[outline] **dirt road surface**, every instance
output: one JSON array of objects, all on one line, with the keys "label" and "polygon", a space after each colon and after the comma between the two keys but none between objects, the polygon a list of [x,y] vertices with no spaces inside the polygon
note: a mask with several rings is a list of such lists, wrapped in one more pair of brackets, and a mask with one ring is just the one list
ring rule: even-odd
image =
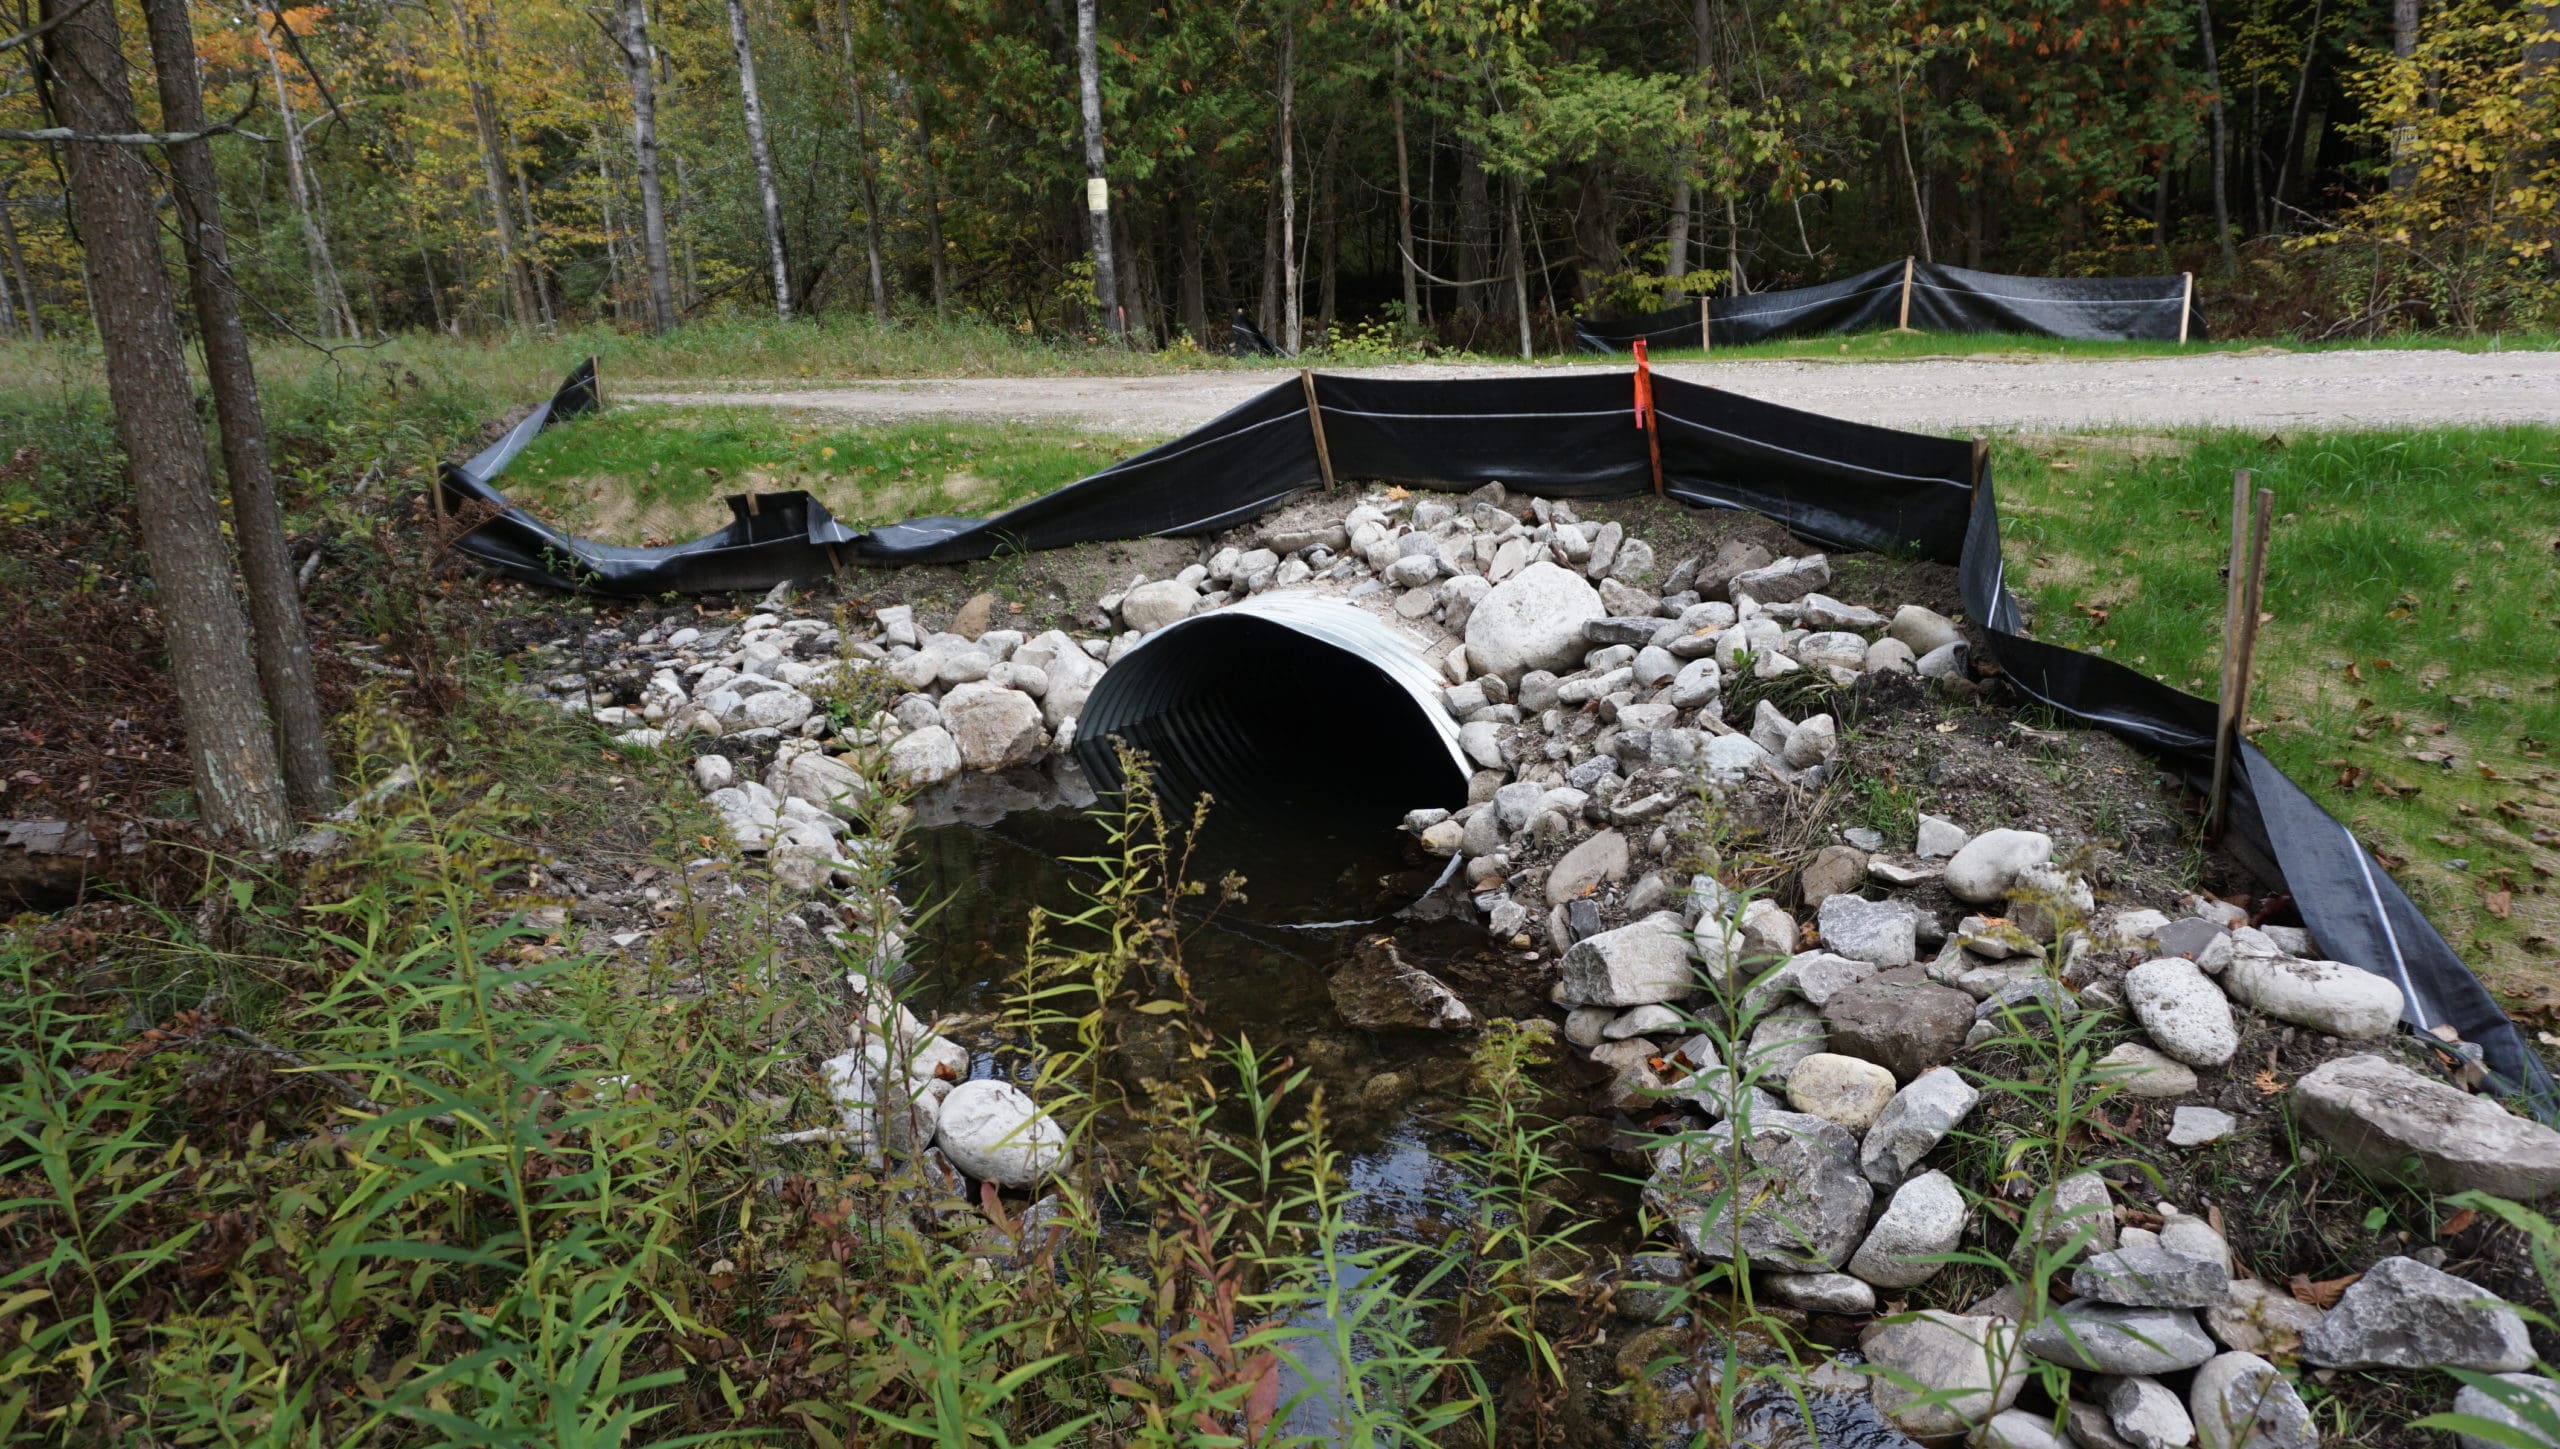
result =
[{"label": "dirt road surface", "polygon": [[[2379,350],[2314,353],[2221,353],[2121,359],[1938,358],[1868,363],[1788,360],[1664,364],[1664,374],[1819,413],[1886,426],[1945,432],[2204,425],[2277,430],[2560,422],[2560,352],[2461,353],[2449,351]],[[861,420],[896,421],[933,417],[1076,424],[1107,431],[1170,435],[1196,426],[1290,376],[1283,371],[1241,370],[1127,378],[1064,377],[864,381],[831,386],[743,383],[720,388],[648,386],[623,394],[624,400],[692,404],[743,403],[816,410]],[[1414,365],[1338,370],[1359,376],[1453,379],[1517,374],[1522,368]]]}]

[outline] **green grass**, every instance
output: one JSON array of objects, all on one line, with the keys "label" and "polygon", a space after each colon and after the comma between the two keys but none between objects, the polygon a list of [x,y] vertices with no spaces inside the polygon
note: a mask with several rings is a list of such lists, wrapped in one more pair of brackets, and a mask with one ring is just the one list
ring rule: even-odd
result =
[{"label": "green grass", "polygon": [[2560,775],[2549,761],[2560,723],[2560,428],[2522,427],[2263,436],[2228,431],[2003,439],[1994,443],[2011,585],[2034,602],[2038,637],[2099,652],[2191,693],[2215,694],[2233,469],[2246,468],[2278,497],[2251,722],[2255,741],[2320,801],[2396,863],[2403,884],[2494,987],[2523,996],[2548,972],[2560,911],[2545,882],[2560,860]]},{"label": "green grass", "polygon": [[1043,428],[945,421],[862,427],[819,415],[760,407],[708,408],[632,405],[554,428],[542,434],[498,481],[512,499],[565,528],[617,543],[663,542],[698,535],[726,522],[726,493],[807,488],[841,519],[860,527],[925,514],[987,515],[1080,478],[1149,445],[1146,439],[1098,434],[1071,427]]}]

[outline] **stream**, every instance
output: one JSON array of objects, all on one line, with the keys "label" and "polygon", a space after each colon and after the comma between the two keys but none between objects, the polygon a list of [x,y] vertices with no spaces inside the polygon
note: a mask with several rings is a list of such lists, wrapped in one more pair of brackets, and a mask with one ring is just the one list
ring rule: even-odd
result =
[{"label": "stream", "polygon": [[[1489,1001],[1465,983],[1502,970],[1470,905],[1441,910],[1446,862],[1420,854],[1398,828],[1401,812],[1356,811],[1210,819],[1193,851],[1189,878],[1212,884],[1231,871],[1245,878],[1243,899],[1190,913],[1182,953],[1206,1024],[1220,1041],[1248,1038],[1267,1058],[1290,1057],[1323,1087],[1358,1247],[1446,1240],[1470,1210],[1466,1183],[1451,1157],[1468,1144],[1442,1121],[1467,1090],[1471,1034],[1363,1031],[1343,1023],[1326,987],[1363,937],[1392,932],[1403,959],[1446,976],[1481,1014],[1544,1012],[1543,1001]],[[1015,983],[1034,906],[1071,914],[1101,878],[1091,859],[1111,849],[1084,782],[1069,766],[976,781],[919,798],[917,823],[907,832],[899,893],[923,919],[914,930],[909,1000],[918,1013],[991,1025]],[[1740,1443],[1774,1449],[1892,1449],[1913,1444],[1878,1417],[1863,1395],[1814,1394],[1809,1432],[1790,1399],[1764,1392],[1745,1401]],[[1580,1205],[1598,1221],[1585,1247],[1634,1251],[1633,1181],[1603,1160],[1596,1193]],[[1318,1390],[1300,1397],[1287,1430],[1324,1436],[1330,1395],[1320,1384],[1340,1372],[1313,1339],[1299,1353]],[[1624,1443],[1688,1443],[1699,1425],[1664,1422]],[[1576,1087],[1551,1071],[1555,1116],[1587,1111]],[[1612,1325],[1608,1355],[1640,1325]],[[1284,1403],[1304,1385],[1283,1371]],[[1019,1051],[1007,1047],[1003,1067],[1019,1068]],[[982,1056],[979,1073],[1000,1069]]]}]

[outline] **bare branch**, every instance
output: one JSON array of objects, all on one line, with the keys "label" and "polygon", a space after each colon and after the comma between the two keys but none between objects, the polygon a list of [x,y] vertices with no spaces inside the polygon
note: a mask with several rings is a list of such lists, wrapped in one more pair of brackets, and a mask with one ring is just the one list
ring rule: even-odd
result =
[{"label": "bare branch", "polygon": [[150,132],[117,134],[83,133],[67,127],[55,127],[32,130],[0,127],[0,141],[41,142],[68,142],[149,146],[175,145],[221,135],[235,135],[263,144],[270,143],[269,137],[226,123],[191,132]]},{"label": "bare branch", "polygon": [[76,0],[61,13],[16,34],[0,39],[0,53],[25,46],[85,10],[93,0]]}]

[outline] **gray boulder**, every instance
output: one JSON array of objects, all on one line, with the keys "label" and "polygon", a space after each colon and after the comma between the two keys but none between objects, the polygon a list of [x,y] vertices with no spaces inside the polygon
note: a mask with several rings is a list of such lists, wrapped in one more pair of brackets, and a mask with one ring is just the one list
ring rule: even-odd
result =
[{"label": "gray boulder", "polygon": [[1961,1240],[1969,1210],[1963,1193],[1944,1172],[1931,1171],[1903,1183],[1848,1264],[1848,1272],[1883,1289],[1908,1289],[1930,1280],[1947,1265],[1933,1257],[1953,1252]]},{"label": "gray boulder", "polygon": [[2106,1380],[2098,1392],[2114,1432],[2135,1449],[2182,1449],[2193,1441],[2195,1427],[2188,1409],[2176,1393],[2154,1377],[2132,1376]]},{"label": "gray boulder", "polygon": [[2440,1194],[2476,1190],[2517,1201],[2533,1201],[2560,1190],[2560,1132],[2377,1056],[2362,1054],[2333,1059],[2299,1079],[2291,1090],[2295,1115],[2358,1166],[2377,1175],[2399,1176],[2404,1162],[2414,1158],[2418,1180]]},{"label": "gray boulder", "polygon": [[1020,691],[980,682],[959,685],[946,695],[941,706],[942,727],[951,734],[965,766],[986,772],[1028,764],[1040,757],[1044,745],[1040,704]]},{"label": "gray boulder", "polygon": [[2124,976],[2124,993],[2134,1015],[2162,1052],[2194,1067],[2217,1067],[2229,1063],[2238,1048],[2239,1036],[2226,996],[2194,962],[2181,957],[2162,957],[2136,967]]},{"label": "gray boulder", "polygon": [[2265,1014],[2336,1037],[2361,1040],[2389,1035],[2399,1023],[2404,1001],[2398,986],[2383,976],[2342,962],[2235,954],[2219,979],[2230,997]]},{"label": "gray boulder", "polygon": [[1950,893],[1971,904],[1986,905],[2001,901],[2023,872],[2050,864],[2054,845],[2051,837],[2041,832],[1999,829],[1982,832],[1953,853],[1941,878]]},{"label": "gray boulder", "polygon": [[1695,982],[1688,938],[1677,912],[1663,911],[1623,927],[1593,935],[1575,943],[1566,953],[1556,997],[1560,1004],[1626,1007],[1677,1000],[1689,994]]},{"label": "gray boulder", "polygon": [[1745,1253],[1755,1264],[1795,1272],[1814,1273],[1834,1271],[1858,1248],[1874,1193],[1854,1165],[1856,1139],[1838,1124],[1795,1112],[1754,1112],[1742,1148],[1745,1182],[1728,1182],[1734,1122],[1728,1121],[1659,1150],[1646,1192],[1648,1202],[1675,1226],[1688,1250],[1701,1259],[1728,1260]]},{"label": "gray boulder", "polygon": [[2012,1407],[2029,1374],[2020,1356],[2016,1326],[2005,1318],[1925,1310],[1875,1327],[1860,1344],[1873,1376],[1872,1395],[1876,1408],[1902,1430],[1923,1438],[1958,1435]]},{"label": "gray boulder", "polygon": [[1906,646],[1915,657],[1928,655],[1938,649],[1960,641],[1962,635],[1956,624],[1942,615],[1917,605],[1903,605],[1895,614],[1887,627],[1887,636]]},{"label": "gray boulder", "polygon": [[1898,1081],[1908,1082],[1955,1055],[1974,1025],[1975,1002],[1966,992],[1931,982],[1918,967],[1899,967],[1833,995],[1822,1010],[1833,1050],[1872,1061],[1893,1072]]},{"label": "gray boulder", "polygon": [[1200,603],[1200,594],[1190,585],[1172,579],[1139,584],[1122,596],[1119,608],[1122,619],[1128,628],[1144,633],[1151,633],[1189,615]]},{"label": "gray boulder", "polygon": [[1598,595],[1586,579],[1551,562],[1539,561],[1494,587],[1473,609],[1464,636],[1471,669],[1514,679],[1528,669],[1567,671],[1577,668],[1584,650],[1584,621],[1606,615]]},{"label": "gray boulder", "polygon": [[2486,1373],[2518,1372],[2533,1363],[2533,1350],[2522,1317],[2477,1285],[2405,1257],[2378,1261],[2301,1340],[2304,1360],[2328,1368],[2465,1369]]},{"label": "gray boulder", "polygon": [[1910,966],[1916,955],[1916,918],[1912,907],[1900,901],[1869,901],[1855,894],[1839,893],[1824,898],[1817,909],[1820,932],[1825,945],[1839,954],[1886,968]]}]

